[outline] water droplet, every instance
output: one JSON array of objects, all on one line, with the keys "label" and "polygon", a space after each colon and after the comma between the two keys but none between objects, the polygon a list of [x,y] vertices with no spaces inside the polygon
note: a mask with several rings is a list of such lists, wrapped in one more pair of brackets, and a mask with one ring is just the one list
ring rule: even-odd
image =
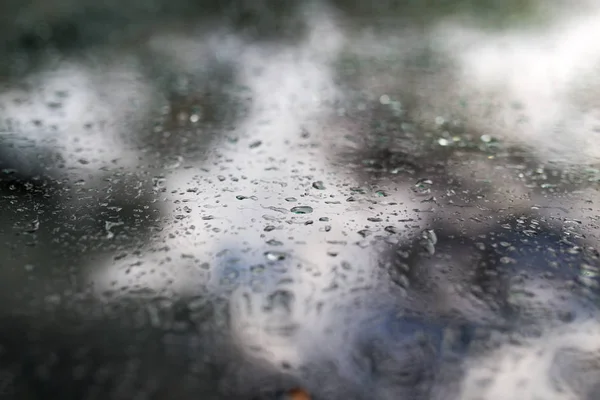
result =
[{"label": "water droplet", "polygon": [[450,143],[450,141],[448,139],[444,138],[440,138],[439,140],[438,138],[438,143],[440,146],[444,146],[444,147],[449,145]]},{"label": "water droplet", "polygon": [[577,246],[575,246],[567,250],[567,253],[570,254],[578,254],[582,251],[581,247]]},{"label": "water droplet", "polygon": [[309,206],[295,206],[297,207],[293,207],[290,211],[296,214],[308,214],[313,212],[313,208]]},{"label": "water droplet", "polygon": [[272,231],[276,229],[276,227],[272,225],[269,225],[264,228],[264,231],[268,232]]},{"label": "water droplet", "polygon": [[285,197],[285,201],[290,202],[295,202],[298,200],[294,197],[287,197],[286,199]]},{"label": "water droplet", "polygon": [[39,220],[35,219],[31,224],[29,228],[25,230],[25,232],[30,233],[34,233],[38,231],[40,226],[40,224]]},{"label": "water droplet", "polygon": [[285,259],[286,258],[286,254],[284,252],[272,251],[268,251],[264,253],[264,256],[270,261],[281,261]]},{"label": "water droplet", "polygon": [[362,230],[361,230],[357,232],[360,235],[364,238],[365,238],[370,235],[371,235],[372,232],[366,229]]},{"label": "water droplet", "polygon": [[379,100],[382,105],[389,105],[391,100],[389,96],[384,94],[385,95],[380,96]]},{"label": "water droplet", "polygon": [[266,242],[268,245],[275,246],[282,246],[283,244],[282,242],[275,239],[271,239]]},{"label": "water droplet", "polygon": [[325,188],[324,183],[321,181],[315,181],[317,182],[313,182],[312,185],[313,188],[319,190],[324,190]]},{"label": "water droplet", "polygon": [[236,199],[239,200],[243,200],[248,199],[248,197],[243,195],[236,195]]},{"label": "water droplet", "polygon": [[249,146],[251,149],[259,147],[262,143],[263,142],[259,140],[257,141],[252,142]]},{"label": "water droplet", "polygon": [[431,192],[431,187],[433,183],[430,179],[421,179],[417,181],[413,188],[413,192],[414,192],[419,195],[429,195]]}]

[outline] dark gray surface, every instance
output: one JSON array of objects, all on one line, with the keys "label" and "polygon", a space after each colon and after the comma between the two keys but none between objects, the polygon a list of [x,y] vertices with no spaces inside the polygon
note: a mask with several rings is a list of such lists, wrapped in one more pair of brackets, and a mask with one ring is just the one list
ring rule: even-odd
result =
[{"label": "dark gray surface", "polygon": [[295,386],[305,387],[316,399],[593,399],[600,347],[598,231],[598,83],[600,10],[588,3],[479,1],[302,2],[104,1],[3,2],[0,8],[0,240],[0,399],[232,399],[275,398]]}]

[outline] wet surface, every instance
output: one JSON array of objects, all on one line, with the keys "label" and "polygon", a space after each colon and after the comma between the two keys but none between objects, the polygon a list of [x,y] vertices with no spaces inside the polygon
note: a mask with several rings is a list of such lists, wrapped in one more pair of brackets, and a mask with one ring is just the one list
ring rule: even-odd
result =
[{"label": "wet surface", "polygon": [[600,10],[591,2],[440,2],[293,2],[283,7],[277,2],[106,2],[101,6],[85,1],[31,2],[0,5],[0,160],[0,299],[0,399],[198,399],[435,399],[593,399],[600,374],[600,255],[597,249],[600,166],[598,91]]}]

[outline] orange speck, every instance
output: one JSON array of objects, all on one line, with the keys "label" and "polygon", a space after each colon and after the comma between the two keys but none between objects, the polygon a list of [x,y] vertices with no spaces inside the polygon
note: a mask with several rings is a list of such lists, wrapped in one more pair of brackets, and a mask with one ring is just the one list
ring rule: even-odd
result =
[{"label": "orange speck", "polygon": [[299,388],[294,388],[296,389],[293,389],[288,392],[288,396],[290,400],[310,400],[311,398],[309,394],[309,393],[304,390]]}]

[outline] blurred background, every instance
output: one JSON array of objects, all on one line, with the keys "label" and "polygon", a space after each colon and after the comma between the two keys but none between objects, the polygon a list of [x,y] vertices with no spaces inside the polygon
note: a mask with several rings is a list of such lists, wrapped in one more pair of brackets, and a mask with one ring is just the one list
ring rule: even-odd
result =
[{"label": "blurred background", "polygon": [[285,392],[301,386],[316,399],[596,399],[600,358],[598,227],[600,44],[600,9],[594,1],[396,0],[368,1],[174,0],[136,1],[4,0],[0,5],[0,281],[0,398],[41,399],[287,398]]}]

